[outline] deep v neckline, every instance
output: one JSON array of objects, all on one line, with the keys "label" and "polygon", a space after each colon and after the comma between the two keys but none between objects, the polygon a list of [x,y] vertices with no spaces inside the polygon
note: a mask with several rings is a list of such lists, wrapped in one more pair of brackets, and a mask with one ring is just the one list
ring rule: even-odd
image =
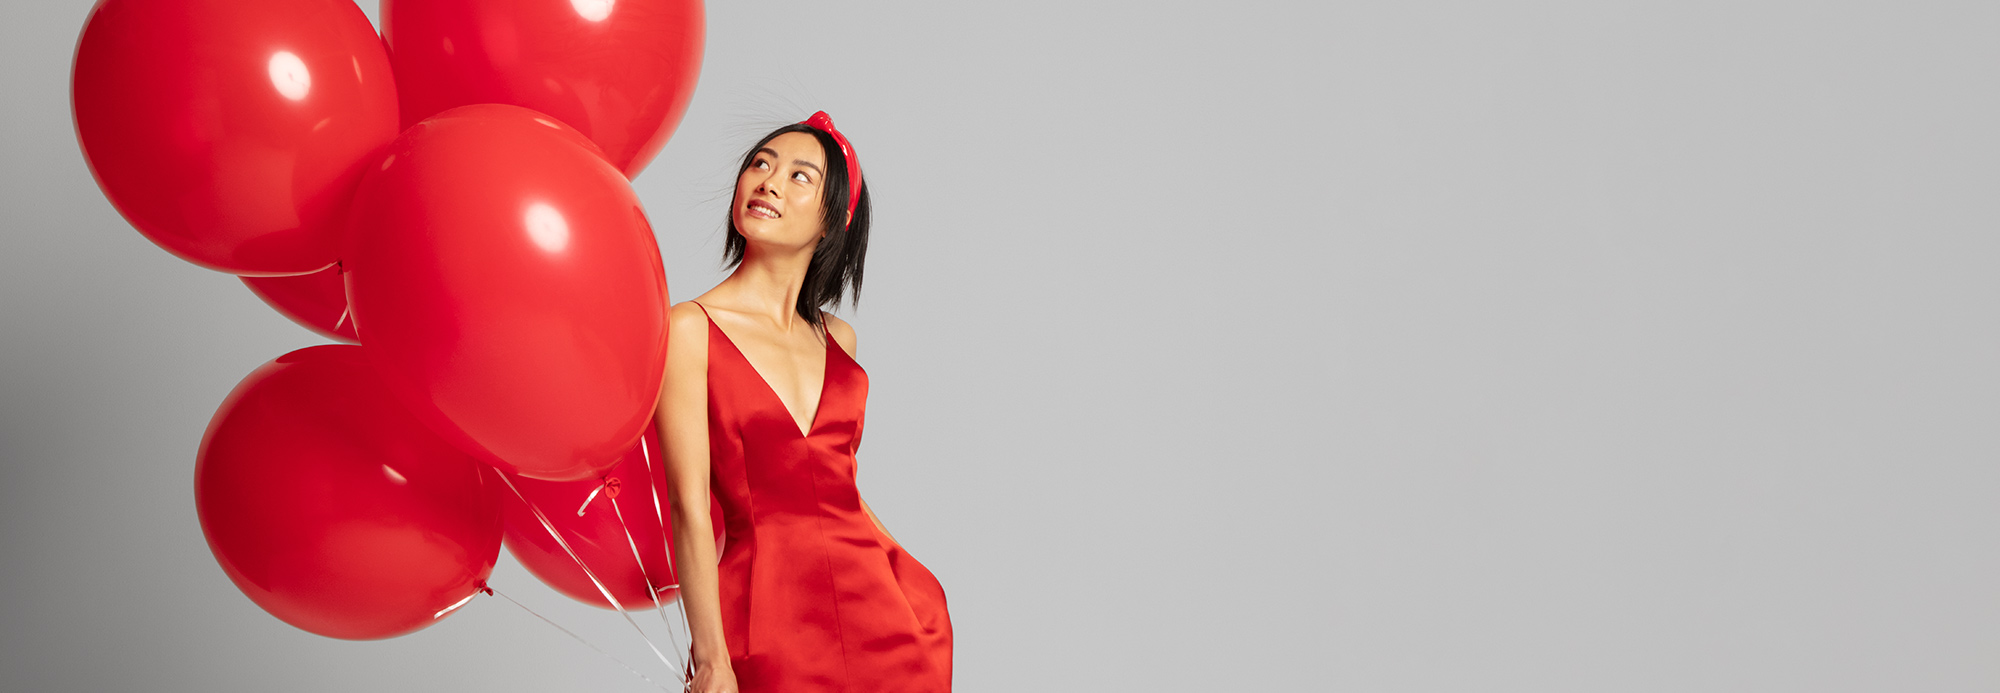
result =
[{"label": "deep v neckline", "polygon": [[[792,410],[766,376],[754,364],[720,325],[714,321],[702,304],[696,303],[702,309],[711,329],[720,334],[742,363],[751,370],[765,387],[765,391],[770,394],[797,429],[799,418]],[[813,409],[804,428],[799,429],[799,433],[802,438],[810,437],[812,432],[817,429],[819,415],[824,409],[828,380],[832,357],[831,351],[832,343],[830,334],[823,331],[822,337],[828,351],[823,357],[820,391],[813,404]]]}]

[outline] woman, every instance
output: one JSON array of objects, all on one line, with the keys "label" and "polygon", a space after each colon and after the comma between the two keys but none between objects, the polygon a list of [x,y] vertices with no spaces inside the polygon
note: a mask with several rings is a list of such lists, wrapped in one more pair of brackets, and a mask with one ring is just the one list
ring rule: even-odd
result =
[{"label": "woman", "polygon": [[[657,416],[665,441],[678,575],[692,639],[692,692],[697,693],[854,691],[928,693],[950,690],[951,632],[942,589],[928,571],[902,551],[855,490],[855,455],[862,429],[868,378],[853,358],[857,339],[851,327],[825,310],[861,287],[870,205],[853,150],[822,111],[804,122],[777,129],[752,148],[742,162],[731,207],[726,254],[736,271],[698,299],[671,307],[665,381]],[[727,552],[718,560],[707,499],[712,492],[721,506]]]}]

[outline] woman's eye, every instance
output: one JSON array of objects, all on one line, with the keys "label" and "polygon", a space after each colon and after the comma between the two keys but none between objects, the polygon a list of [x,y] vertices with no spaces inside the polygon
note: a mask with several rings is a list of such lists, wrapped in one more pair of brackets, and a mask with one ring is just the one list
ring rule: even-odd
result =
[{"label": "woman's eye", "polygon": [[793,179],[801,183],[810,183],[811,181],[809,176],[801,171],[793,173]]}]

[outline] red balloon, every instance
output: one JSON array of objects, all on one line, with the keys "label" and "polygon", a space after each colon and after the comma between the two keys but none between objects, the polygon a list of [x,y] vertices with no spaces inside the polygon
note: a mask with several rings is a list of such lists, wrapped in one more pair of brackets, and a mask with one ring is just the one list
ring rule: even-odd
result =
[{"label": "red balloon", "polygon": [[341,268],[337,265],[311,274],[279,277],[240,277],[246,286],[258,297],[288,319],[325,337],[351,343],[360,342],[349,316]]},{"label": "red balloon", "polygon": [[398,131],[396,91],[388,58],[362,11],[350,0],[101,0],[88,19],[76,49],[72,93],[77,138],[94,176],[114,206],[145,236],[176,255],[200,265],[240,275],[285,275],[317,271],[336,261],[344,207],[371,152],[388,143]]},{"label": "red balloon", "polygon": [[203,532],[216,559],[230,579],[259,606],[289,624],[320,635],[348,639],[382,639],[424,628],[482,588],[497,558],[501,532],[500,481],[474,459],[446,444],[400,407],[357,345],[323,345],[292,352],[256,369],[233,390],[215,414],[202,441],[195,470],[196,505]]},{"label": "red balloon", "polygon": [[640,203],[626,180],[557,121],[523,108],[489,104],[456,108],[409,129],[391,145],[387,158],[365,177],[356,198],[344,262],[354,320],[384,378],[412,411],[446,439],[506,471],[549,481],[595,477],[635,444],[652,415],[664,368],[666,283],[660,254]]},{"label": "red balloon", "polygon": [[[569,598],[601,608],[612,608],[590,577],[603,584],[627,611],[654,608],[649,592],[657,589],[660,603],[670,602],[679,593],[670,555],[671,538],[661,522],[668,512],[661,442],[656,428],[649,427],[640,445],[634,446],[601,478],[562,482],[514,479],[521,495],[505,494],[505,545],[530,573]],[[723,538],[719,504],[712,502],[718,546]],[[549,533],[553,527],[576,559]],[[528,503],[550,523],[545,527]],[[578,565],[579,558],[589,569],[588,576]]]},{"label": "red balloon", "polygon": [[573,126],[599,144],[615,168],[635,177],[656,155],[681,120],[699,77],[704,40],[704,12],[701,0],[381,0],[381,18],[401,89],[404,126],[453,107],[481,103],[505,103],[539,110]]}]

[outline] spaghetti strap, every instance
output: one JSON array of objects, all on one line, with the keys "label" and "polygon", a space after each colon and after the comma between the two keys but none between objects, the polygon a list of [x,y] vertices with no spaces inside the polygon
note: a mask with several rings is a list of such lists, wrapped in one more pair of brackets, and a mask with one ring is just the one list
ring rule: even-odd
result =
[{"label": "spaghetti strap", "polygon": [[696,301],[690,300],[689,303],[694,303],[697,307],[701,309],[704,314],[706,320],[712,324],[713,322],[712,317],[703,305]]}]

